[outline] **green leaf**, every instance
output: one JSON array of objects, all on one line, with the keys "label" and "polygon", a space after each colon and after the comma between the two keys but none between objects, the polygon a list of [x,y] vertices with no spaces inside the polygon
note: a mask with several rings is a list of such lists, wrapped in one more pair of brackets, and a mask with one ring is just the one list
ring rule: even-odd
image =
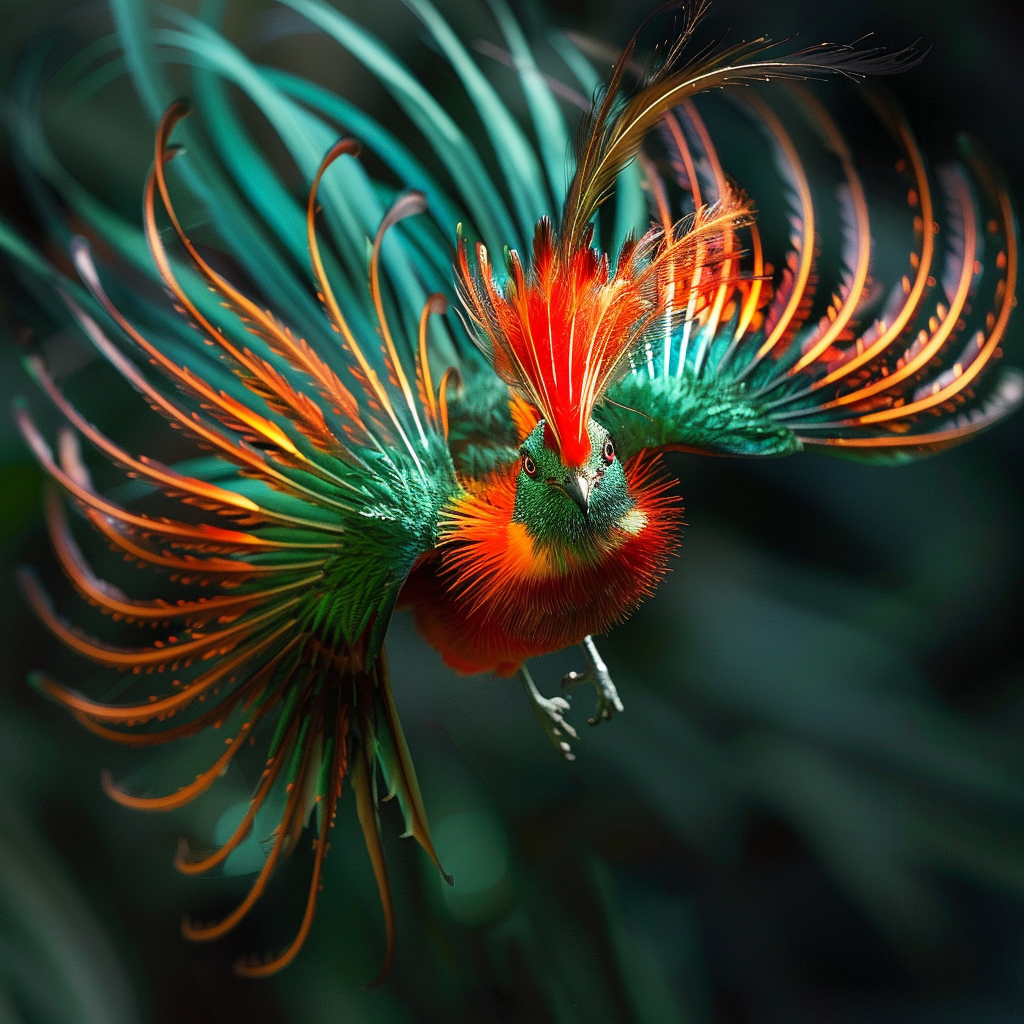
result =
[{"label": "green leaf", "polygon": [[569,134],[561,109],[545,78],[538,68],[532,51],[515,16],[505,0],[487,0],[510,49],[531,114],[551,193],[556,209],[560,206],[566,193],[574,164],[574,155]]},{"label": "green leaf", "polygon": [[375,75],[389,91],[424,136],[448,171],[485,244],[494,252],[500,252],[508,239],[516,237],[516,231],[505,205],[473,146],[451,117],[397,58],[366,30],[320,0],[281,0],[287,5],[324,30]]}]

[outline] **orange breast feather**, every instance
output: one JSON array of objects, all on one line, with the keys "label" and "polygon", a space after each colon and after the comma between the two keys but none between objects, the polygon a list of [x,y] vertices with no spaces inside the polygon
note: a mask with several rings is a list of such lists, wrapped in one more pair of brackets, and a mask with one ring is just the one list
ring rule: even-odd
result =
[{"label": "orange breast feather", "polygon": [[537,543],[523,523],[513,521],[517,466],[500,472],[453,503],[446,517],[437,556],[419,567],[408,580],[401,603],[412,607],[418,629],[450,666],[463,673],[489,672],[512,676],[524,660],[580,643],[584,636],[604,632],[632,612],[660,581],[675,548],[682,510],[676,497],[668,493],[671,484],[658,474],[658,458],[639,455],[624,467],[635,505],[608,533],[577,549]]}]

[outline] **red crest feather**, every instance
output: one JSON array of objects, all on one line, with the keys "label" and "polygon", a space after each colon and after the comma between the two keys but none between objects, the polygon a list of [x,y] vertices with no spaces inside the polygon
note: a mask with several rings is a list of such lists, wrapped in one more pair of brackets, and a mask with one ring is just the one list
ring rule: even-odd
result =
[{"label": "red crest feather", "polygon": [[519,397],[539,410],[561,459],[570,467],[582,466],[591,452],[587,426],[596,402],[627,368],[629,354],[640,344],[649,325],[666,311],[666,295],[689,293],[695,286],[704,296],[720,285],[719,269],[733,231],[749,218],[749,205],[733,193],[717,205],[700,209],[689,223],[668,234],[656,226],[639,240],[624,243],[613,273],[607,255],[590,246],[589,231],[578,245],[565,249],[556,245],[550,221],[543,219],[536,226],[531,263],[526,271],[516,250],[507,255],[508,278],[503,290],[495,282],[485,246],[477,245],[477,272],[470,268],[464,240],[459,240],[457,274],[462,302],[478,330],[478,341],[496,372]]}]

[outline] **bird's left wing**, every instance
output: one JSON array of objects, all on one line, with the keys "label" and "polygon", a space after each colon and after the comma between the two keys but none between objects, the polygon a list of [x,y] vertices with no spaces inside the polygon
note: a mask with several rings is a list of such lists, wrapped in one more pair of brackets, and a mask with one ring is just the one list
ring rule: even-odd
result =
[{"label": "bird's left wing", "polygon": [[[115,544],[169,545],[177,553],[160,555],[167,567],[199,579],[208,561],[216,578],[232,571],[277,587],[302,576],[307,585],[284,602],[325,646],[368,644],[367,661],[376,656],[400,588],[416,560],[434,546],[441,507],[459,490],[446,441],[445,383],[436,388],[425,355],[427,319],[446,306],[441,296],[431,296],[421,312],[420,351],[392,335],[380,265],[384,235],[402,219],[424,211],[424,196],[414,192],[398,197],[383,217],[369,253],[369,290],[382,343],[369,350],[343,311],[326,272],[315,225],[318,191],[323,175],[338,158],[358,151],[351,139],[339,142],[325,157],[308,196],[308,238],[315,276],[326,315],[329,343],[308,342],[214,268],[185,234],[172,203],[165,168],[175,154],[167,139],[186,108],[176,103],[158,128],[156,159],[145,192],[146,236],[163,282],[188,324],[178,337],[150,338],[111,298],[86,240],[77,238],[70,249],[85,292],[64,281],[55,286],[90,341],[150,404],[214,455],[181,469],[133,455],[104,436],[66,399],[40,356],[30,357],[27,367],[76,432],[141,483],[232,521],[232,529],[166,520],[129,510],[93,491],[70,432],[63,432],[59,456],[55,456],[23,406],[16,413],[28,445],[52,478]],[[184,286],[157,224],[160,201],[191,266],[227,314],[216,321]],[[113,326],[172,387],[157,383],[113,343],[105,323]],[[197,339],[210,355],[194,351]]]},{"label": "bird's left wing", "polygon": [[[628,373],[608,393],[597,413],[626,455],[644,448],[680,449],[718,455],[773,456],[811,449],[866,461],[899,462],[951,446],[999,421],[1024,398],[1024,378],[1014,369],[984,372],[998,358],[1015,299],[1018,269],[1017,229],[1011,202],[988,165],[965,145],[962,160],[940,166],[933,179],[908,127],[891,109],[876,103],[876,111],[898,149],[895,163],[907,201],[906,234],[913,243],[905,269],[893,264],[890,244],[876,253],[877,224],[888,210],[873,215],[854,156],[823,106],[802,88],[789,104],[801,117],[791,130],[779,113],[753,93],[741,103],[766,159],[751,163],[754,186],[747,190],[759,212],[742,239],[740,230],[719,241],[713,280],[660,281],[662,312],[633,354]],[[706,124],[691,101],[669,113],[661,123],[662,172],[650,158],[644,162],[652,203],[667,232],[673,231],[673,194],[697,209],[720,201],[732,190]],[[786,196],[789,248],[772,269],[762,228],[771,227],[772,197]],[[813,179],[800,156],[797,139],[817,147]],[[774,166],[774,182],[763,171]]]}]

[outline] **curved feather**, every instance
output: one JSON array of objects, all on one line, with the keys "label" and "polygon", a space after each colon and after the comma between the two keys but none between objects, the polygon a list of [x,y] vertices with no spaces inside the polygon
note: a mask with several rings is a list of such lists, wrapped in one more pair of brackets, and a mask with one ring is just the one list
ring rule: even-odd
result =
[{"label": "curved feather", "polygon": [[[568,190],[562,212],[559,241],[564,249],[577,245],[595,212],[610,192],[620,171],[634,159],[644,141],[667,113],[698,93],[732,84],[770,78],[802,78],[838,73],[849,76],[892,73],[902,70],[918,58],[913,50],[886,56],[879,48],[860,52],[854,48],[827,44],[785,55],[777,55],[778,46],[765,39],[685,59],[693,34],[707,8],[706,2],[683,8],[684,20],[660,66],[634,94],[624,99],[625,77],[637,45],[639,32],[630,40],[617,63],[600,104],[596,104],[578,139],[576,172]],[[673,2],[658,10],[678,7]]]},{"label": "curved feather", "polygon": [[[909,128],[896,112],[873,98],[872,105],[900,151],[898,171],[907,181],[908,227],[915,241],[907,274],[894,283],[872,282],[873,240],[869,202],[853,153],[818,100],[799,88],[791,93],[795,109],[804,112],[822,144],[835,158],[840,181],[832,195],[841,228],[838,239],[823,242],[839,252],[839,276],[825,294],[826,305],[815,321],[816,257],[819,196],[811,186],[794,138],[778,113],[759,97],[748,98],[760,122],[768,127],[782,180],[791,183],[792,245],[773,284],[771,301],[756,312],[746,303],[736,306],[729,320],[716,324],[708,314],[684,326],[667,347],[651,350],[653,375],[634,365],[631,375],[613,388],[599,416],[616,433],[619,448],[673,447],[724,454],[779,455],[809,447],[850,458],[897,462],[951,446],[998,422],[1020,402],[1020,376],[1014,371],[984,377],[986,366],[997,357],[1013,306],[1018,272],[1016,223],[1010,199],[985,161],[969,151],[963,163],[941,166],[936,176],[943,204],[936,203],[935,185]],[[722,353],[705,367],[686,354],[691,329],[707,351]],[[689,183],[699,177],[676,143],[677,163]],[[761,240],[754,234],[746,265],[761,259]],[[865,323],[878,298],[888,288],[880,309]],[[766,193],[751,185],[754,202]],[[753,275],[743,287],[752,294]]]}]

